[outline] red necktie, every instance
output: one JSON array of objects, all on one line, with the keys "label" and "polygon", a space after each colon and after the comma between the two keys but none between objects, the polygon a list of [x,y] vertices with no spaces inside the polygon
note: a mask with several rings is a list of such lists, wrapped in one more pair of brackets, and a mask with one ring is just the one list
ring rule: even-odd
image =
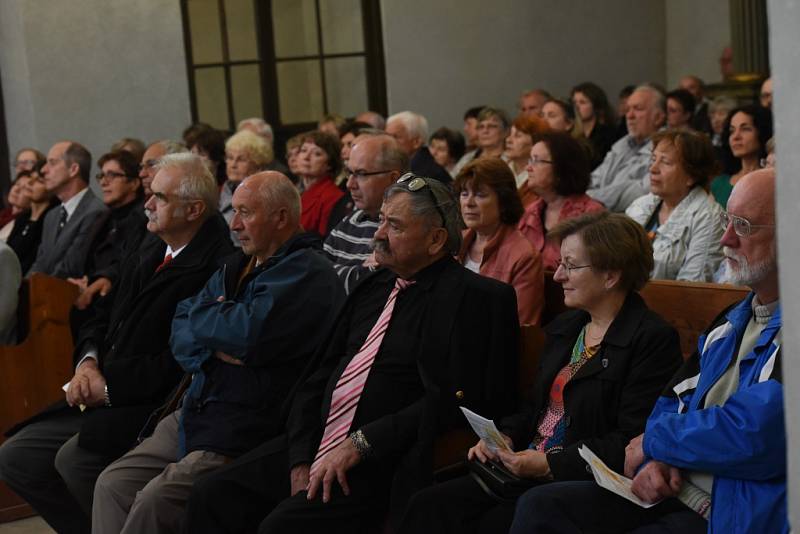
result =
[{"label": "red necktie", "polygon": [[380,315],[359,351],[348,364],[337,382],[332,394],[330,407],[323,436],[311,469],[312,475],[322,458],[338,445],[345,440],[354,418],[358,403],[370,370],[385,334],[392,314],[398,293],[415,282],[403,280],[398,278]]},{"label": "red necktie", "polygon": [[155,272],[157,273],[164,268],[167,264],[171,262],[173,258],[171,254],[167,254],[161,264],[158,265]]}]

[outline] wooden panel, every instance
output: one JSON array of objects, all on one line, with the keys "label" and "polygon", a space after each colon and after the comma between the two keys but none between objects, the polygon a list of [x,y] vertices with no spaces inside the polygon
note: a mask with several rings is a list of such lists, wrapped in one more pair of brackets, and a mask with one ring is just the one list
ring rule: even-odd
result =
[{"label": "wooden panel", "polygon": [[[62,280],[40,274],[35,274],[23,282],[26,287],[20,292],[27,299],[21,304],[27,307],[27,336],[19,345],[0,347],[0,432],[4,432],[17,423],[33,415],[63,397],[62,385],[70,379],[73,373],[72,357],[73,343],[69,326],[69,311],[77,294],[77,287]],[[33,511],[4,485],[0,485],[0,523],[32,515]],[[0,435],[0,443],[6,438]]]}]

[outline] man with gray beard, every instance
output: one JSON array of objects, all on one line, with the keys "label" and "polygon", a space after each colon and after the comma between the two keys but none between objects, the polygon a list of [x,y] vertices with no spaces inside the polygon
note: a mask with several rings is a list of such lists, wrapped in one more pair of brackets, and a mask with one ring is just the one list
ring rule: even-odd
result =
[{"label": "man with gray beard", "polygon": [[786,501],[786,450],[781,369],[781,318],[775,236],[775,170],[763,169],[744,176],[735,186],[720,222],[726,228],[721,241],[732,280],[753,290],[744,300],[723,311],[699,340],[697,352],[680,369],[657,402],[643,434],[631,440],[626,449],[625,475],[633,478],[632,491],[645,502],[659,504],[647,510],[601,488],[593,482],[569,482],[550,484],[531,490],[520,499],[511,532],[574,532],[586,530],[630,531],[645,525],[658,525],[659,531],[694,533],[717,532],[789,532]]}]

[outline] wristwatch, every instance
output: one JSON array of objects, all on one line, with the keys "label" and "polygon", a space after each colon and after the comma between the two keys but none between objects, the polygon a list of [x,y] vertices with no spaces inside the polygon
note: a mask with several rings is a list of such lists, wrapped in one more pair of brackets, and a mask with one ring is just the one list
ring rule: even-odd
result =
[{"label": "wristwatch", "polygon": [[367,440],[364,434],[361,430],[357,430],[349,435],[349,437],[357,451],[358,451],[362,459],[366,458],[371,455],[372,451],[372,447]]}]

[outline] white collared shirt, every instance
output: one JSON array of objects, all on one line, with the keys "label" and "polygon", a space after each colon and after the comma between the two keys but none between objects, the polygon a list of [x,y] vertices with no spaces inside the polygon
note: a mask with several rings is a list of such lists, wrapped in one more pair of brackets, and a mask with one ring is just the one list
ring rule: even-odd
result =
[{"label": "white collared shirt", "polygon": [[76,209],[78,205],[82,199],[88,192],[89,188],[85,188],[65,202],[64,201],[61,205],[67,213],[67,222],[69,220]]}]

